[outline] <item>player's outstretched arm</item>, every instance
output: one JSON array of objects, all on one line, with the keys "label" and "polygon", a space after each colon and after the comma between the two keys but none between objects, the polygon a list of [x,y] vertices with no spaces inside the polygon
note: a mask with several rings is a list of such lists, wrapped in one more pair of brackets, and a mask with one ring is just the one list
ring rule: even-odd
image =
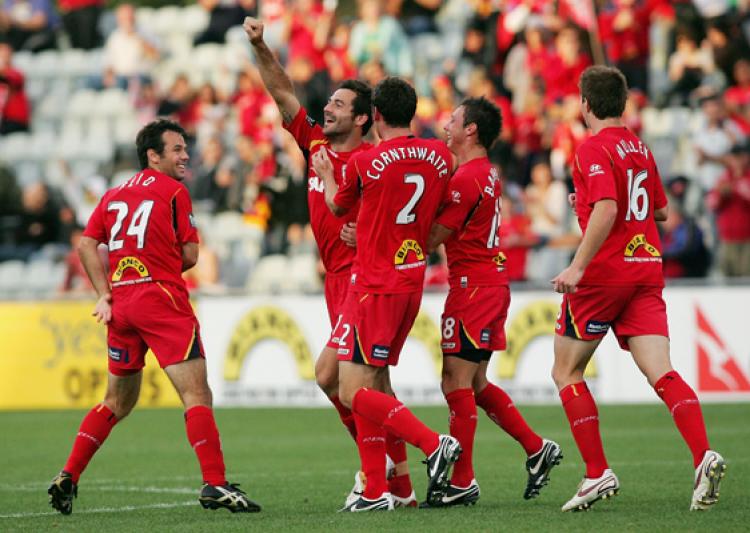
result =
[{"label": "player's outstretched arm", "polygon": [[104,321],[106,324],[111,318],[111,291],[105,270],[105,266],[102,262],[99,255],[98,248],[99,242],[90,237],[83,236],[80,241],[78,248],[78,254],[90,280],[99,297],[92,316],[96,316],[97,322]]},{"label": "player's outstretched arm", "polygon": [[611,199],[603,199],[595,202],[587,227],[580,245],[570,265],[551,281],[556,292],[563,293],[572,293],[576,291],[577,285],[583,275],[585,269],[604,243],[614,224],[617,214],[617,203]]},{"label": "player's outstretched arm", "polygon": [[292,82],[263,39],[263,23],[259,20],[252,17],[246,17],[243,26],[254,49],[260,74],[267,89],[279,108],[284,123],[289,124],[297,114],[301,105],[295,94]]},{"label": "player's outstretched arm", "polygon": [[449,229],[442,225],[438,223],[434,223],[431,229],[427,244],[427,251],[431,253],[442,243],[446,240],[453,234],[453,230]]}]

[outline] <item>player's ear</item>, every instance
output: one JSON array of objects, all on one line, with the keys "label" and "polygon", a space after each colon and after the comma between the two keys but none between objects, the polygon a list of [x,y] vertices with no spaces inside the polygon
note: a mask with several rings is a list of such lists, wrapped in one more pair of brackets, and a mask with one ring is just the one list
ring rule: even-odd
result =
[{"label": "player's ear", "polygon": [[149,163],[151,163],[158,164],[160,160],[160,156],[159,155],[155,150],[156,149],[148,149],[147,152],[147,156]]},{"label": "player's ear", "polygon": [[477,125],[476,123],[472,122],[465,126],[464,127],[465,132],[466,136],[476,135],[478,130]]},{"label": "player's ear", "polygon": [[356,115],[354,121],[355,126],[362,127],[367,123],[369,116],[366,114],[359,114],[361,115]]}]

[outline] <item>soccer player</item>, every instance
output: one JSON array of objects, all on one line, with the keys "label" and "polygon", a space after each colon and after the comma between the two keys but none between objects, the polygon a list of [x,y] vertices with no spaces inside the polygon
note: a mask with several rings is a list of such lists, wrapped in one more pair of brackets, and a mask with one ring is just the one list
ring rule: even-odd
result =
[{"label": "soccer player", "polygon": [[444,241],[448,260],[450,289],[441,320],[443,360],[442,389],[450,409],[450,432],[460,443],[463,452],[455,465],[450,483],[437,507],[473,504],[479,499],[480,490],[472,468],[472,452],[477,419],[477,405],[483,408],[491,419],[521,444],[527,455],[526,468],[528,476],[524,499],[535,498],[548,480],[550,471],[562,458],[560,446],[551,440],[543,439],[529,427],[505,391],[488,381],[486,371],[493,351],[506,349],[504,326],[510,301],[510,294],[499,237],[502,195],[500,176],[486,155],[500,131],[502,119],[500,110],[486,98],[470,98],[463,101],[453,112],[445,128],[448,146],[457,158],[458,168],[449,183],[440,213],[431,231],[428,247],[431,251]]},{"label": "soccer player", "polygon": [[[181,273],[195,265],[198,258],[198,240],[193,221],[192,206],[187,188],[182,184],[188,160],[184,131],[176,122],[157,120],[143,127],[136,137],[136,148],[142,170],[124,184],[106,192],[91,216],[78,248],[81,260],[98,296],[92,316],[107,325],[108,379],[104,400],[90,411],[83,419],[66,464],[48,489],[50,505],[63,514],[70,514],[81,474],[116,424],[129,414],[138,400],[146,351],[150,348],[177,391],[184,405],[187,437],[198,459],[204,483],[198,500],[205,509],[227,508],[232,512],[257,512],[262,509],[234,484],[227,483],[220,439],[212,410],[212,394],[207,382],[205,358],[197,320],[193,312]],[[108,247],[109,274],[96,249],[101,242]]]},{"label": "soccer player", "polygon": [[332,164],[325,149],[313,156],[314,169],[325,180],[325,199],[333,214],[344,215],[361,201],[356,230],[357,248],[349,290],[342,317],[333,333],[338,342],[340,401],[352,408],[357,428],[357,440],[363,471],[367,480],[363,495],[345,510],[352,512],[393,509],[394,503],[384,476],[385,435],[391,433],[420,448],[428,457],[428,500],[439,498],[445,486],[450,468],[461,452],[457,439],[431,431],[395,398],[383,392],[388,380],[388,366],[397,364],[400,351],[417,315],[421,301],[426,260],[425,252],[429,231],[453,169],[452,155],[441,141],[416,139],[408,128],[416,110],[417,94],[409,84],[399,78],[386,78],[373,91],[373,118],[377,133],[383,141],[378,146],[354,155],[348,164],[340,188],[334,178]]},{"label": "soccer player", "polygon": [[700,405],[694,391],[671,366],[665,301],[662,297],[663,280],[659,238],[655,221],[666,220],[668,212],[667,201],[652,153],[623,123],[621,117],[627,100],[627,84],[621,72],[613,68],[598,66],[585,70],[579,81],[582,114],[593,135],[577,149],[574,169],[575,210],[584,236],[570,265],[551,281],[556,291],[563,294],[561,310],[556,324],[555,357],[552,373],[575,440],[586,466],[586,473],[574,496],[562,506],[563,511],[587,510],[593,503],[616,494],[620,486],[618,478],[609,467],[603,451],[596,404],[583,378],[584,370],[601,340],[611,327],[623,349],[629,350],[637,366],[669,409],[676,425],[693,455],[695,478],[691,509],[705,509],[717,502],[720,478],[724,475],[725,464],[721,455],[710,449]]},{"label": "soccer player", "polygon": [[[335,217],[326,206],[324,195],[324,183],[312,167],[311,157],[325,148],[333,164],[334,178],[338,184],[348,161],[356,153],[373,145],[362,141],[372,125],[371,110],[371,89],[365,83],[355,80],[345,80],[332,95],[324,109],[324,123],[321,128],[308,114],[297,98],[291,81],[263,39],[263,22],[248,16],[244,23],[244,28],[253,47],[263,82],[280,110],[285,128],[292,134],[308,160],[308,203],[312,228],[326,272],[325,281],[325,295],[332,331],[340,315],[347,295],[355,250],[340,238],[340,231],[356,221],[359,204],[355,203],[343,218]],[[338,391],[338,362],[337,358],[338,340],[332,336],[316,361],[315,371],[317,383],[335,407],[342,422],[356,441],[357,430],[351,410],[340,401]],[[389,469],[392,473],[389,481],[398,505],[410,506],[417,505],[410,482],[405,443],[389,434],[386,441],[389,458],[395,464]],[[346,502],[353,502],[362,492],[364,482],[360,473],[356,473],[354,486]],[[389,384],[385,384],[386,391],[392,394]]]}]

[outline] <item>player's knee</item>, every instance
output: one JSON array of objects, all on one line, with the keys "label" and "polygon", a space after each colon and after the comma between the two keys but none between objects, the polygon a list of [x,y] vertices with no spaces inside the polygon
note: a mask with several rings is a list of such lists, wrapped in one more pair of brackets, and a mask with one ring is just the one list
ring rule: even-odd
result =
[{"label": "player's knee", "polygon": [[581,380],[576,378],[576,374],[575,370],[567,367],[556,362],[553,366],[551,372],[551,376],[557,387],[561,389],[570,384]]},{"label": "player's knee", "polygon": [[103,402],[106,407],[114,414],[118,421],[123,419],[131,413],[137,402],[137,397],[133,398],[118,396],[115,394],[111,394],[107,393]]},{"label": "player's knee", "polygon": [[483,373],[479,373],[475,375],[472,381],[472,387],[474,391],[475,396],[480,394],[487,386],[489,382],[486,377]]}]

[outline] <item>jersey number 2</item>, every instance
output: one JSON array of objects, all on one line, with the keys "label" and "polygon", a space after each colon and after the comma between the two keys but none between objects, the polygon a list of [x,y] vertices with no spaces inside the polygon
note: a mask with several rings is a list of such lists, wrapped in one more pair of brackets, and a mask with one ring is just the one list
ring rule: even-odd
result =
[{"label": "jersey number 2", "polygon": [[413,211],[424,192],[425,186],[424,177],[419,174],[406,174],[404,177],[404,183],[415,185],[415,190],[412,196],[403,208],[398,212],[396,219],[396,224],[408,224],[413,223],[416,219],[416,215]]},{"label": "jersey number 2", "polygon": [[[137,237],[137,248],[141,249],[145,246],[146,231],[154,202],[153,200],[144,200],[138,206],[134,212],[125,234]],[[110,251],[121,249],[124,244],[123,239],[117,239],[122,227],[123,223],[129,212],[129,208],[127,203],[120,201],[112,201],[107,206],[107,211],[116,211],[116,219],[111,229],[108,247]]]}]

